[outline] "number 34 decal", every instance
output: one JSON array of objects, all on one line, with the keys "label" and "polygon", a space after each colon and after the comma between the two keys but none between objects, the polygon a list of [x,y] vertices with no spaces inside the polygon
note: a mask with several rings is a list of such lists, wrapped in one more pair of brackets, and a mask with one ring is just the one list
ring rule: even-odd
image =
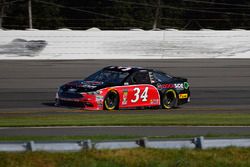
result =
[{"label": "number 34 decal", "polygon": [[144,91],[140,94],[141,91],[140,88],[137,87],[133,89],[135,93],[135,95],[134,93],[135,98],[130,100],[132,101],[130,102],[134,103],[138,101],[140,97],[142,100],[142,102],[146,102],[148,97],[148,87],[145,87]]}]

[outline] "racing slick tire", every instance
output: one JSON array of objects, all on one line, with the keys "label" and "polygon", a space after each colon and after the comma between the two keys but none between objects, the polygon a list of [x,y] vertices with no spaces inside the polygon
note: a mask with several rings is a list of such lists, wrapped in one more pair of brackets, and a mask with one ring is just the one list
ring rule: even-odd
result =
[{"label": "racing slick tire", "polygon": [[169,89],[165,91],[162,95],[161,105],[163,109],[169,109],[177,107],[178,103],[177,95],[175,91],[176,90],[170,89]]},{"label": "racing slick tire", "polygon": [[112,90],[108,92],[104,100],[104,109],[107,110],[114,110],[119,108],[119,97],[118,93],[114,90]]}]

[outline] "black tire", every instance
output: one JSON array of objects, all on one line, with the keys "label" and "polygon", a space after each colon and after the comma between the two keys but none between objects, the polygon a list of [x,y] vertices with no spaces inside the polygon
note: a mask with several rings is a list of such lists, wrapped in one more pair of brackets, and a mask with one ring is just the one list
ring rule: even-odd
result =
[{"label": "black tire", "polygon": [[163,109],[169,109],[177,107],[178,103],[178,100],[177,95],[175,91],[176,90],[170,89],[169,89],[162,94],[161,103]]},{"label": "black tire", "polygon": [[114,110],[119,108],[119,97],[118,93],[114,90],[112,90],[108,92],[104,100],[104,109],[109,110]]}]

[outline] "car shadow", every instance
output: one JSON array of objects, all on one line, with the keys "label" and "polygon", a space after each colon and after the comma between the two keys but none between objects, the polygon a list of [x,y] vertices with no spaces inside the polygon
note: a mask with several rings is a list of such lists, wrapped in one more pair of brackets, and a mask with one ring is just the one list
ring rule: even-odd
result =
[{"label": "car shadow", "polygon": [[[145,114],[150,113],[157,111],[157,113],[166,113],[166,109],[163,109],[155,107],[143,108],[144,107],[130,108],[125,108],[117,110],[114,110],[117,112],[112,111],[102,110],[95,111],[85,110],[81,107],[77,106],[69,106],[65,105],[61,106],[55,106],[55,103],[53,102],[43,102],[45,103],[41,103],[41,104],[50,108],[67,109],[72,109],[81,110],[85,112],[83,113],[89,113],[87,112],[94,113],[107,113],[105,114],[111,113],[109,114],[116,113],[114,114],[123,113],[136,113]],[[181,109],[182,108],[178,106],[173,109],[168,110],[167,114],[168,113],[176,113],[172,111],[177,111]],[[171,111],[173,112],[168,112]]]},{"label": "car shadow", "polygon": [[46,102],[42,103],[42,105],[50,107],[56,107],[54,102]]}]

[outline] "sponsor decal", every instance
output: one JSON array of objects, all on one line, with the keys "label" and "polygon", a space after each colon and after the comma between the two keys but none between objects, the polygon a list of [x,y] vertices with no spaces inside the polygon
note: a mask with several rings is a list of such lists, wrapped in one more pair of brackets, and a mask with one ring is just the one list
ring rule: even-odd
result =
[{"label": "sponsor decal", "polygon": [[90,85],[81,85],[81,87],[86,88],[88,88],[93,89],[97,87],[98,86]]},{"label": "sponsor decal", "polygon": [[179,99],[183,99],[188,98],[188,94],[179,94]]},{"label": "sponsor decal", "polygon": [[80,102],[80,100],[79,99],[69,98],[59,98],[60,100],[67,101]]},{"label": "sponsor decal", "polygon": [[151,99],[150,102],[150,104],[159,104],[159,99]]},{"label": "sponsor decal", "polygon": [[93,85],[98,85],[103,84],[103,82],[91,81],[82,81],[81,84],[85,84],[85,83]]},{"label": "sponsor decal", "polygon": [[127,105],[127,98],[123,98],[122,105]]},{"label": "sponsor decal", "polygon": [[97,95],[96,98],[97,103],[99,101],[103,102],[101,101],[103,101],[103,96]]},{"label": "sponsor decal", "polygon": [[101,107],[103,106],[103,102],[104,96],[98,95],[96,96],[96,100],[98,107],[102,108]]},{"label": "sponsor decal", "polygon": [[70,88],[69,90],[68,88],[68,92],[76,92],[78,90],[74,88]]},{"label": "sponsor decal", "polygon": [[157,85],[157,88],[160,89],[164,89],[175,88],[175,85],[173,84],[161,84]]},{"label": "sponsor decal", "polygon": [[189,88],[189,83],[188,82],[184,82],[184,88],[187,89]]},{"label": "sponsor decal", "polygon": [[128,93],[128,89],[123,89],[123,93]]},{"label": "sponsor decal", "polygon": [[127,99],[128,93],[128,89],[123,89],[123,96],[122,101],[122,105],[127,105]]},{"label": "sponsor decal", "polygon": [[177,83],[179,84],[174,84],[175,88],[178,89],[184,89],[184,87],[182,83]]},{"label": "sponsor decal", "polygon": [[149,77],[152,84],[155,83],[154,77],[152,72],[149,72]]},{"label": "sponsor decal", "polygon": [[103,106],[103,102],[101,101],[97,101],[97,106],[101,108]]}]

